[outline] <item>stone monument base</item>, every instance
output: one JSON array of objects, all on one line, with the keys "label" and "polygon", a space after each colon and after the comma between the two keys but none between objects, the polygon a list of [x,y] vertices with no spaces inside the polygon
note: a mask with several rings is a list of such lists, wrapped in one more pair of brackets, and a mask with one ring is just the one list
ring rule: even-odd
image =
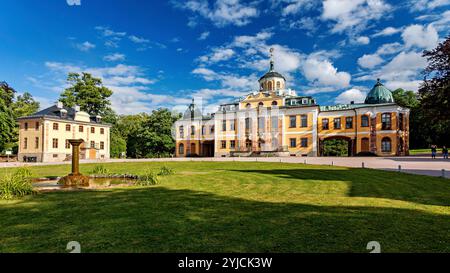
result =
[{"label": "stone monument base", "polygon": [[64,186],[89,186],[89,178],[90,177],[79,174],[80,175],[69,175],[61,178],[58,183]]}]

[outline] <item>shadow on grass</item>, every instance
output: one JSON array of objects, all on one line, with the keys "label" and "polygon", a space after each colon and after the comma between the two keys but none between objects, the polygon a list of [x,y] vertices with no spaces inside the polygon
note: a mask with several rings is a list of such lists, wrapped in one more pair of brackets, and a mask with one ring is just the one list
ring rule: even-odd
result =
[{"label": "shadow on grass", "polygon": [[173,190],[162,187],[117,189],[109,191],[63,192],[44,194],[24,199],[14,204],[3,204],[0,208],[0,252],[64,252],[68,241],[80,241],[82,252],[367,252],[366,246],[369,241],[379,241],[384,252],[450,252],[450,216],[401,209],[357,207],[330,207],[285,203],[258,202],[186,190]]},{"label": "shadow on grass", "polygon": [[385,198],[412,202],[430,205],[450,206],[450,184],[448,179],[441,178],[400,173],[369,169],[358,169],[354,168],[350,169],[297,169],[292,168],[288,169],[252,169],[230,170],[231,171],[247,173],[257,173],[263,175],[274,176],[280,178],[304,180],[331,181],[342,181],[348,183],[350,188],[349,196],[354,197],[366,197]]}]

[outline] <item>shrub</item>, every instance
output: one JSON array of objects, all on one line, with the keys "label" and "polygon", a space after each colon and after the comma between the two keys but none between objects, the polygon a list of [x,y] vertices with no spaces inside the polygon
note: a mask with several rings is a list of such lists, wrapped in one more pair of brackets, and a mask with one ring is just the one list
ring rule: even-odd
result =
[{"label": "shrub", "polygon": [[147,171],[144,175],[139,176],[139,177],[135,184],[141,186],[146,186],[155,185],[159,183],[159,179],[158,176],[155,172],[151,171]]},{"label": "shrub", "polygon": [[163,176],[169,175],[173,175],[175,173],[173,169],[166,166],[162,166],[164,167],[161,167],[159,172],[158,175]]},{"label": "shrub", "polygon": [[91,174],[108,174],[109,172],[109,171],[105,166],[101,165],[97,165],[91,172]]},{"label": "shrub", "polygon": [[7,174],[0,178],[0,198],[5,199],[12,199],[16,197],[21,197],[27,195],[33,194],[35,192],[32,185],[31,180],[31,173],[27,168],[21,168],[17,170],[12,174]]}]

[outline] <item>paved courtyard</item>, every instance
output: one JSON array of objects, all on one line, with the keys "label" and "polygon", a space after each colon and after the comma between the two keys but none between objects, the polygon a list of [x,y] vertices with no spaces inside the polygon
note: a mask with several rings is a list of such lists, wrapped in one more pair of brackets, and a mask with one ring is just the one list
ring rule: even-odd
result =
[{"label": "paved courtyard", "polygon": [[[378,169],[392,171],[399,171],[399,165],[402,172],[433,176],[442,176],[442,170],[445,170],[445,177],[450,179],[450,160],[446,160],[441,158],[433,159],[426,156],[410,156],[408,157],[269,157],[265,158],[261,157],[223,158],[173,158],[151,159],[115,159],[92,161],[94,160],[85,160],[80,163],[137,162],[168,161],[243,161],[278,162],[300,164],[331,165],[349,167],[361,167]],[[27,163],[11,162],[9,163],[0,163],[0,167],[35,166],[49,165],[70,164],[70,162],[52,163]]]}]

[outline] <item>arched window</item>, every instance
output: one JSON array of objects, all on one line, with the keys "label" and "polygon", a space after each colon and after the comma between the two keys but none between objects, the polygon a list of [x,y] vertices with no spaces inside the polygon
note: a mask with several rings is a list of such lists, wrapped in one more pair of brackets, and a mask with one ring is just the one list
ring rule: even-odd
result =
[{"label": "arched window", "polygon": [[180,126],[179,128],[179,132],[180,138],[183,138],[184,136],[184,126]]},{"label": "arched window", "polygon": [[381,146],[382,152],[391,152],[392,149],[391,140],[389,137],[385,137],[382,139]]},{"label": "arched window", "polygon": [[268,90],[272,90],[272,82],[269,81],[268,84]]},{"label": "arched window", "polygon": [[248,110],[251,106],[251,104],[249,103],[248,104],[247,102],[246,107]]},{"label": "arched window", "polygon": [[281,89],[281,83],[278,81],[277,80],[276,87],[277,89]]},{"label": "arched window", "polygon": [[277,106],[278,102],[277,104],[277,101],[273,101],[272,104],[272,106]]},{"label": "arched window", "polygon": [[194,136],[195,134],[195,126],[191,126],[191,136]]},{"label": "arched window", "polygon": [[258,105],[259,107],[263,107],[264,105],[263,101],[262,103],[261,101]]},{"label": "arched window", "polygon": [[180,144],[179,145],[179,154],[181,154],[179,155],[184,154],[184,144],[182,143]]},{"label": "arched window", "polygon": [[382,116],[382,130],[391,130],[392,126],[390,125],[392,125],[391,118],[391,113],[383,113]]}]

